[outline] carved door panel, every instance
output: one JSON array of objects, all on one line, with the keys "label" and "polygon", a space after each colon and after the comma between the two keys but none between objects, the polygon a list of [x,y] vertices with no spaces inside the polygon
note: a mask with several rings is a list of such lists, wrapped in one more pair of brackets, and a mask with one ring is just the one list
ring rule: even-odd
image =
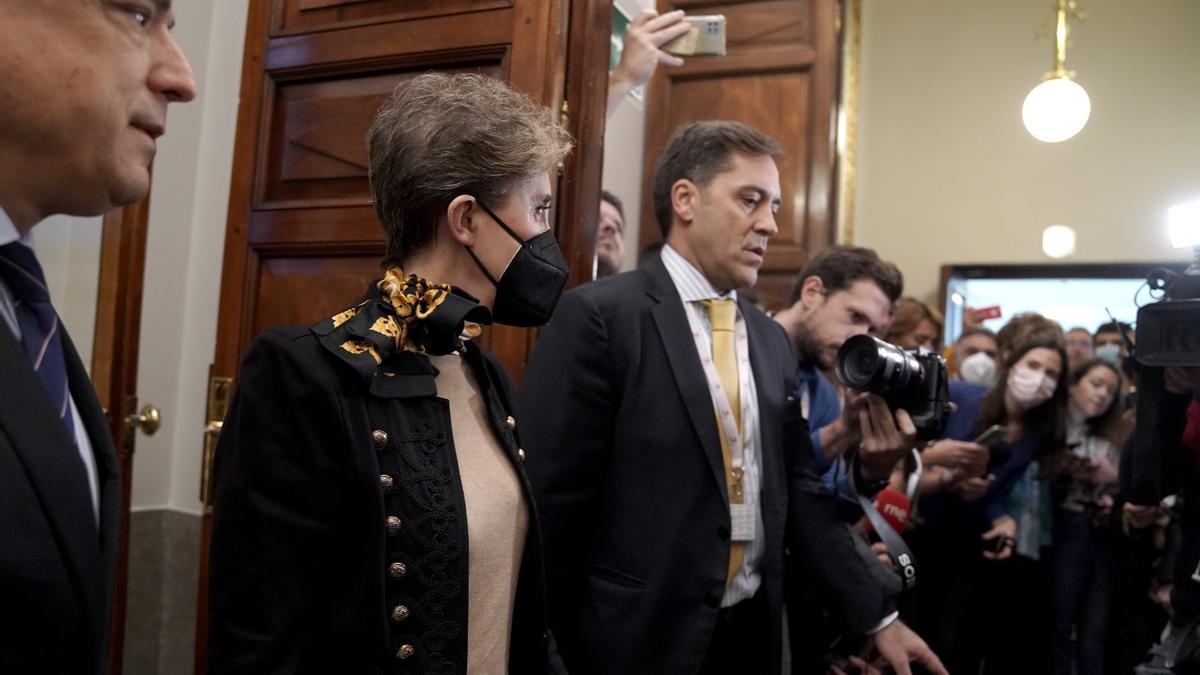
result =
[{"label": "carved door panel", "polygon": [[[785,154],[778,160],[783,200],[777,219],[779,231],[769,246],[757,286],[766,307],[781,307],[806,256],[834,242],[834,138],[837,95],[837,0],[659,0],[659,12],[684,9],[690,14],[724,14],[727,19],[727,55],[723,57],[694,57],[678,68],[659,68],[651,82],[648,107],[643,185],[651,186],[654,166],[675,127],[688,122],[709,119],[739,120],[773,136],[782,146]],[[644,190],[640,242],[643,247],[662,238],[654,218],[649,189]]]},{"label": "carved door panel", "polygon": [[[575,106],[586,114],[572,115],[568,127],[577,140],[576,150],[564,165],[558,181],[556,230],[579,283],[590,266],[598,201],[601,133],[594,133],[597,109],[602,116],[605,70],[583,70],[587,62],[607,59],[607,35],[577,33],[570,64],[566,57],[569,31],[583,28],[588,16],[605,16],[606,0],[252,0],[248,22],[223,267],[215,360],[212,366],[204,465],[205,477],[238,361],[256,334],[276,324],[311,324],[353,302],[376,277],[385,243],[369,199],[365,134],[379,106],[397,84],[424,71],[475,72],[503,79],[557,110]],[[496,326],[485,331],[484,342],[518,377],[533,339],[532,331]],[[207,563],[211,516],[204,517],[198,614],[196,673],[204,673],[207,630]]]}]

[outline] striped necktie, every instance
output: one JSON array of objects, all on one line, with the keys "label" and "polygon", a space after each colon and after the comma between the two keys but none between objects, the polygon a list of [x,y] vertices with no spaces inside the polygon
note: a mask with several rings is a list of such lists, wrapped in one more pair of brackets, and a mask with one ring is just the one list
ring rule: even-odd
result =
[{"label": "striped necktie", "polygon": [[51,303],[43,272],[31,248],[19,241],[0,246],[0,277],[8,286],[14,298],[17,321],[21,332],[21,341],[35,371],[46,388],[71,438],[75,437],[73,416],[70,412],[70,398],[59,318]]}]

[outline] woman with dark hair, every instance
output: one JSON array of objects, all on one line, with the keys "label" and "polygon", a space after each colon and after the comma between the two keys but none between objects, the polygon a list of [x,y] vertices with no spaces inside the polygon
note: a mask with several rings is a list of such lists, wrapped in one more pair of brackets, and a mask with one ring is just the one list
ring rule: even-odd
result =
[{"label": "woman with dark hair", "polygon": [[[250,345],[215,456],[208,673],[375,675],[379,673],[558,673],[563,667],[547,625],[539,519],[524,465],[513,387],[501,364],[474,341],[485,323],[535,326],[546,323],[567,280],[567,269],[550,227],[551,173],[569,150],[570,139],[547,109],[498,80],[476,75],[423,74],[401,84],[381,108],[368,134],[369,176],[375,210],[387,240],[382,277],[369,284],[361,300],[311,326],[268,330]],[[279,302],[310,303],[312,298],[283,297]]]},{"label": "woman with dark hair", "polygon": [[[999,424],[999,437],[990,445],[989,478],[964,480],[984,481],[985,489],[961,491],[948,479],[941,490],[923,497],[918,513],[923,522],[912,535],[921,581],[906,610],[951,672],[978,673],[982,662],[986,673],[1014,673],[1012,659],[1020,659],[1024,672],[1042,672],[1037,663],[1044,663],[1048,672],[1051,659],[1049,637],[1039,639],[1037,601],[1045,593],[1034,558],[1040,557],[1040,542],[1051,523],[1038,510],[1041,465],[1065,446],[1067,400],[1065,342],[1059,325],[1039,315],[1025,315],[1014,318],[998,335],[999,351],[997,382],[990,390],[960,382],[945,438],[969,442]],[[1014,606],[1020,606],[1021,623],[1013,624]],[[1048,619],[1043,632],[1051,632]]]},{"label": "woman with dark hair", "polygon": [[1120,394],[1122,378],[1117,368],[1107,360],[1095,358],[1082,363],[1071,375],[1068,438],[1069,454],[1064,455],[1055,489],[1056,503],[1053,540],[1055,595],[1055,675],[1101,675],[1104,671],[1105,643],[1114,583],[1114,535],[1111,521],[1113,493],[1117,490],[1119,454],[1128,426],[1122,422]]}]

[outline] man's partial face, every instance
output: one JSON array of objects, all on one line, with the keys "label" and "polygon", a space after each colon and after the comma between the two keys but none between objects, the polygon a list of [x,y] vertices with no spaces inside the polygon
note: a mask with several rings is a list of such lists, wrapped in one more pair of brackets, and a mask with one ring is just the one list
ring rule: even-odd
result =
[{"label": "man's partial face", "polygon": [[681,233],[685,237],[702,273],[717,290],[723,292],[754,285],[764,258],[769,238],[779,231],[774,217],[781,203],[779,175],[775,161],[770,156],[749,156],[734,152],[729,169],[717,175],[692,199],[691,210],[692,219]]},{"label": "man's partial face", "polygon": [[796,333],[797,346],[803,358],[814,361],[824,370],[832,369],[838,352],[844,342],[853,336],[879,332],[890,320],[891,302],[876,282],[866,279],[855,280],[845,289],[827,293],[819,277],[810,277],[803,282],[801,295],[797,302],[800,306],[800,324]]},{"label": "man's partial face", "polygon": [[157,138],[165,132],[168,103],[194,99],[195,83],[189,64],[169,32],[174,20],[169,0],[19,0],[0,2],[0,172],[5,200],[24,199],[35,203],[38,218],[57,212],[91,216],[141,199],[148,191]]},{"label": "man's partial face", "polygon": [[1123,347],[1124,345],[1121,334],[1118,332],[1112,331],[1114,332],[1102,332],[1095,335],[1094,342],[1096,348],[1112,344]]},{"label": "man's partial face", "polygon": [[1093,354],[1093,343],[1091,335],[1085,330],[1078,329],[1074,329],[1067,332],[1065,336],[1066,340],[1066,351],[1069,363],[1074,365],[1078,365],[1091,358]]},{"label": "man's partial face", "polygon": [[996,341],[993,337],[985,334],[974,334],[960,338],[957,342],[954,349],[954,357],[956,364],[960,365],[967,358],[981,352],[987,354],[993,361],[997,361],[998,349]]},{"label": "man's partial face", "polygon": [[618,209],[603,198],[600,202],[600,213],[597,228],[596,249],[597,263],[597,276],[602,277],[617,273],[621,270],[624,253],[624,222]]}]

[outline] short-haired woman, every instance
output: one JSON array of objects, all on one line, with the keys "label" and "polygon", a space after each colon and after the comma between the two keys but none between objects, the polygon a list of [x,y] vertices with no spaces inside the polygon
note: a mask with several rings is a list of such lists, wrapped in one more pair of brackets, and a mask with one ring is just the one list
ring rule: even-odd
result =
[{"label": "short-haired woman", "polygon": [[376,117],[368,135],[369,172],[376,212],[388,240],[382,276],[344,310],[314,325],[270,330],[257,339],[246,356],[216,454],[208,671],[213,674],[548,673],[562,670],[546,620],[538,520],[523,465],[512,385],[498,361],[473,342],[483,323],[535,326],[546,322],[567,280],[566,266],[550,229],[550,173],[570,149],[570,139],[546,109],[498,80],[475,75],[424,74],[398,86]]}]

